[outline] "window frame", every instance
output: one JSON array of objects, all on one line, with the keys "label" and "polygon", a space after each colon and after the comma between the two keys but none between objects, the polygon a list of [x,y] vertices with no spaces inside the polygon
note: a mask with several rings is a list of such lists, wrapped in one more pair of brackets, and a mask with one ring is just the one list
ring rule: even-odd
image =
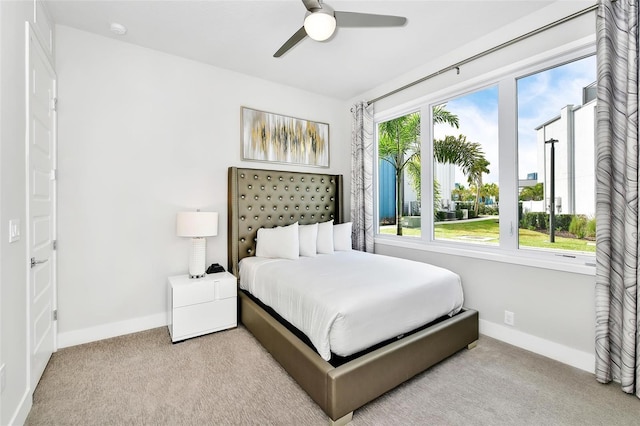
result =
[{"label": "window frame", "polygon": [[[548,249],[538,249],[518,246],[518,132],[517,83],[518,79],[594,55],[596,51],[594,35],[581,40],[540,54],[533,57],[481,75],[386,110],[374,113],[374,174],[375,243],[379,244],[476,258],[590,275],[595,275],[595,254]],[[432,218],[421,222],[421,237],[399,236],[379,233],[378,142],[378,123],[417,111],[421,113],[421,141],[422,159],[433,159],[433,143],[432,108],[447,101],[492,86],[498,86],[498,113],[500,213],[500,238],[497,246],[434,239],[433,202],[422,202],[422,216]],[[422,182],[433,182],[433,161],[422,161]],[[433,200],[433,184],[422,185],[422,200]]]}]

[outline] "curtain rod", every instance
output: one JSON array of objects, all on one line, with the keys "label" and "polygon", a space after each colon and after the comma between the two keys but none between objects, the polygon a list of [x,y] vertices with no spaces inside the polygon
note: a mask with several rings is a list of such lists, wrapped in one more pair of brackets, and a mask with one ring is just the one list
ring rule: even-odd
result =
[{"label": "curtain rod", "polygon": [[371,100],[367,101],[367,106],[371,104],[421,83],[448,71],[455,70],[459,73],[459,67],[475,60],[509,46],[535,35],[588,13],[597,9],[598,5],[596,4],[579,11],[553,22],[512,39],[487,50],[481,52],[461,61],[433,73],[405,85],[375,98]]}]

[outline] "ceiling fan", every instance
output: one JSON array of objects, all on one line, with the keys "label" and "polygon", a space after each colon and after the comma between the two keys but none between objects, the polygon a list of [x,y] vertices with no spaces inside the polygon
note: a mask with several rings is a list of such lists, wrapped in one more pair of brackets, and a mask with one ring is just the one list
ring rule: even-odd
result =
[{"label": "ceiling fan", "polygon": [[307,10],[304,21],[304,25],[285,42],[273,56],[280,57],[307,36],[317,41],[323,41],[332,36],[335,31],[336,27],[387,27],[402,26],[408,20],[404,17],[389,15],[381,15],[351,12],[336,11],[328,5],[323,3],[322,0],[302,0]]}]

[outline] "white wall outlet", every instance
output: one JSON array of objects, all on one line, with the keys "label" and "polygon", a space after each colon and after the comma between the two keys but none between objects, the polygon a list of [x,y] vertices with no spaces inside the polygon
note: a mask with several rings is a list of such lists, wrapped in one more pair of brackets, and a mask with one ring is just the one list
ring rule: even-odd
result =
[{"label": "white wall outlet", "polygon": [[3,393],[6,386],[5,368],[5,364],[1,364],[3,365],[0,365],[0,394]]},{"label": "white wall outlet", "polygon": [[515,315],[513,312],[505,310],[504,315],[504,323],[511,326],[514,326],[515,320]]},{"label": "white wall outlet", "polygon": [[11,243],[19,240],[20,238],[20,220],[18,219],[14,219],[9,221],[9,242]]}]

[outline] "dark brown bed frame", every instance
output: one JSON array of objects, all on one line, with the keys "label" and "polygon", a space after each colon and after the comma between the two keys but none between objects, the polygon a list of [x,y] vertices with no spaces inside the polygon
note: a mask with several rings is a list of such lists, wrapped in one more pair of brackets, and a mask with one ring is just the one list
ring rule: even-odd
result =
[{"label": "dark brown bed frame", "polygon": [[[329,416],[332,424],[346,424],[351,420],[353,411],[465,347],[474,347],[478,337],[478,312],[469,309],[336,367],[323,359],[296,335],[243,292],[239,290],[239,318],[242,323],[323,410]],[[235,276],[239,276],[238,263],[242,258],[254,255],[257,231],[261,227],[269,228],[298,222],[304,224],[334,220],[336,224],[343,222],[343,175],[264,170],[230,167],[229,171],[228,242],[229,269]]]}]

